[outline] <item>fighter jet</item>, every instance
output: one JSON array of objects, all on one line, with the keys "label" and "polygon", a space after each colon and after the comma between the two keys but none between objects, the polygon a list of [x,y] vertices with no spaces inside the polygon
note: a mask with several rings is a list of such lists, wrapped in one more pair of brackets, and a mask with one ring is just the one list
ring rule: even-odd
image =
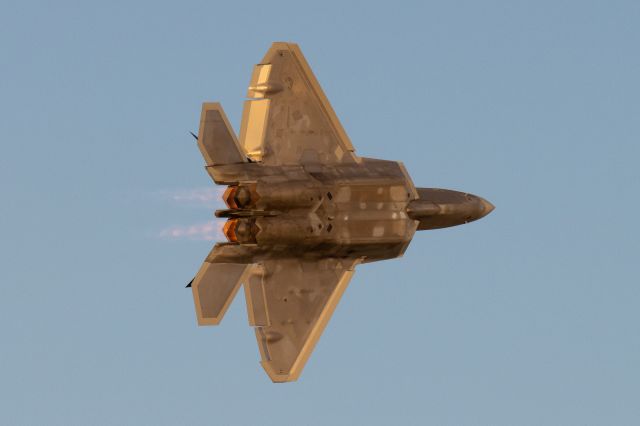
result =
[{"label": "fighter jet", "polygon": [[254,327],[263,367],[273,382],[294,381],[298,378],[358,265],[402,256],[416,231],[449,227],[477,220],[493,210],[493,205],[479,196],[444,189],[416,188],[402,162],[359,157],[298,46],[292,43],[275,42],[260,63],[254,67],[245,102],[239,139],[219,103],[203,103],[197,141],[209,174],[216,184],[228,186],[222,197],[228,208],[214,212],[217,217],[227,219],[223,230],[228,241],[215,244],[191,284],[198,325],[218,325],[240,286],[244,287],[249,323]]}]

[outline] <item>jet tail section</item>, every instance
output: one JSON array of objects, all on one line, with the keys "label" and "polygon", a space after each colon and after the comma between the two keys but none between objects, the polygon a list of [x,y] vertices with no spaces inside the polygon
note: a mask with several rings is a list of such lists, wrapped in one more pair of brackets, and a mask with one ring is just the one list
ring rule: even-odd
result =
[{"label": "jet tail section", "polygon": [[238,142],[237,138],[220,104],[218,103],[203,103],[199,130],[198,143],[201,152],[208,166],[213,165],[222,165],[248,162],[245,152]]}]

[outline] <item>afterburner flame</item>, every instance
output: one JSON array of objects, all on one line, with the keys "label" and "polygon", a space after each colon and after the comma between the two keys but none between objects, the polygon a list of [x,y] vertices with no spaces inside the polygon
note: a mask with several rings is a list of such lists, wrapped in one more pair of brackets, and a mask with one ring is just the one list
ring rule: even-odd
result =
[{"label": "afterburner flame", "polygon": [[236,219],[229,219],[225,224],[223,230],[223,232],[229,242],[233,243],[238,242],[237,236],[236,233],[236,229],[238,224],[238,220]]}]

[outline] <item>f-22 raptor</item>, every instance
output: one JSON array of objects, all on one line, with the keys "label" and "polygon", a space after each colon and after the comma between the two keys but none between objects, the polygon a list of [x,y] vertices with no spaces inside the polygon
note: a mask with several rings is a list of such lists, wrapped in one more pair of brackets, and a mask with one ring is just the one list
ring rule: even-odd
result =
[{"label": "f-22 raptor", "polygon": [[228,186],[223,196],[227,209],[215,211],[215,216],[227,219],[223,230],[228,241],[216,244],[191,283],[198,325],[218,325],[239,288],[243,284],[250,325],[254,326],[263,367],[273,382],[292,382],[298,378],[353,274],[356,265],[402,256],[416,231],[448,227],[470,222],[489,214],[495,207],[481,197],[462,192],[430,188],[416,188],[401,162],[359,157],[298,46],[292,43],[275,42],[260,63],[254,67],[245,102],[239,139],[235,134],[219,103],[203,103],[197,140],[209,174],[216,184]]}]

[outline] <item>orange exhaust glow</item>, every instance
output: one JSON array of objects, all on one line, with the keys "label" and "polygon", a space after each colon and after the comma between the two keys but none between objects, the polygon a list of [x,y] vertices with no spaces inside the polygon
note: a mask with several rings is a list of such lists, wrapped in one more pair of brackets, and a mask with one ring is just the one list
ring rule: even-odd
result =
[{"label": "orange exhaust glow", "polygon": [[237,190],[237,186],[229,186],[225,191],[223,195],[223,200],[227,206],[231,209],[237,209],[238,207],[235,202],[234,198]]},{"label": "orange exhaust glow", "polygon": [[223,232],[226,237],[228,241],[233,243],[238,242],[236,234],[237,223],[238,223],[237,219],[231,219],[226,222],[223,228]]}]

